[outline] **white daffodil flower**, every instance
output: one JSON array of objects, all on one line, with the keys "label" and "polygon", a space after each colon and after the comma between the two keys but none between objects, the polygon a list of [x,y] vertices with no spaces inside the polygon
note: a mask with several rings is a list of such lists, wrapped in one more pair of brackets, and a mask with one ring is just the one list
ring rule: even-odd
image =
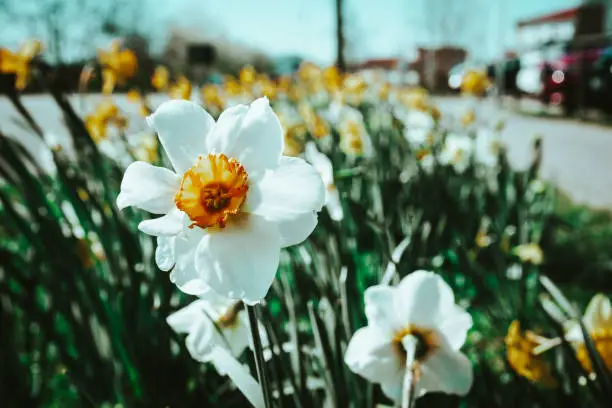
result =
[{"label": "white daffodil flower", "polygon": [[345,362],[352,371],[372,382],[380,384],[384,393],[398,404],[402,400],[403,382],[405,376],[407,355],[405,347],[408,339],[416,340],[412,368],[416,374],[415,396],[419,397],[428,392],[440,392],[463,395],[467,394],[473,382],[472,364],[460,350],[472,325],[472,317],[456,304],[452,290],[437,274],[425,271],[416,271],[402,279],[397,287],[379,285],[368,288],[365,293],[365,311],[369,325],[358,330],[350,340],[345,356]]},{"label": "white daffodil flower", "polygon": [[138,161],[126,168],[117,202],[119,209],[134,206],[164,216],[141,222],[138,228],[143,232],[158,237],[156,260],[161,270],[168,270],[174,266],[170,278],[184,292],[196,295],[212,290],[223,296],[253,304],[265,297],[276,274],[281,248],[298,244],[308,237],[317,224],[317,215],[325,201],[325,187],[317,171],[303,159],[282,157],[283,133],[278,119],[266,98],[260,98],[249,106],[239,105],[224,111],[217,122],[197,104],[182,100],[173,100],[164,103],[146,120],[157,132],[161,143],[174,167],[174,171]]},{"label": "white daffodil flower", "polygon": [[476,136],[475,157],[476,161],[486,166],[493,167],[497,165],[502,144],[498,136],[487,129],[479,129]]},{"label": "white daffodil flower", "polygon": [[324,114],[327,120],[335,126],[340,134],[340,148],[347,156],[354,157],[363,157],[368,158],[373,156],[373,149],[372,142],[366,128],[362,114],[357,110],[349,106],[334,102]]},{"label": "white daffodil flower", "polygon": [[305,156],[308,162],[310,162],[320,175],[326,188],[326,200],[325,204],[331,218],[336,221],[339,221],[343,219],[343,209],[340,199],[340,195],[334,183],[332,161],[324,154],[319,152],[314,142],[307,142],[305,150]]},{"label": "white daffodil flower", "polygon": [[242,366],[236,359],[246,348],[249,344],[250,334],[246,312],[242,308],[242,303],[223,298],[214,294],[193,302],[167,317],[167,322],[174,331],[180,334],[187,333],[186,342],[187,350],[195,360],[204,363],[212,363],[221,375],[228,375],[240,390],[255,407],[263,407],[263,397],[258,383],[251,375],[246,367]]},{"label": "white daffodil flower", "polygon": [[405,128],[403,133],[405,138],[412,147],[420,147],[424,145],[431,145],[433,138],[433,130],[435,126],[435,121],[432,116],[424,112],[417,110],[411,110],[399,118],[404,124]]},{"label": "white daffodil flower", "polygon": [[[228,349],[234,357],[239,357],[247,347],[251,346],[250,340],[251,336],[247,314],[242,302],[226,298],[211,292],[172,314],[166,320],[175,332],[188,334],[185,344],[191,356],[196,360],[202,362],[210,361],[209,351],[214,344]],[[261,325],[260,330],[263,345],[266,346],[268,342],[264,329]]]},{"label": "white daffodil flower", "polygon": [[[594,343],[596,348],[607,367],[612,370],[612,349],[609,344],[612,344],[612,305],[609,298],[600,293],[594,296],[589,303],[583,317],[583,323]],[[574,321],[570,321],[565,325],[566,339],[572,343],[576,349],[578,359],[587,371],[592,372],[592,365],[584,343],[584,339],[581,328],[578,322]]]},{"label": "white daffodil flower", "polygon": [[[250,334],[248,318],[241,302],[225,298],[210,291],[206,296],[194,302],[172,314],[167,318],[167,322],[174,331],[180,334],[187,334],[186,345],[188,351],[195,360],[204,363],[212,363],[221,375],[228,375],[249,401],[256,407],[264,407],[260,386],[247,369],[236,360],[250,344]],[[266,346],[268,342],[264,329],[260,327],[262,344]]]},{"label": "white daffodil flower", "polygon": [[439,160],[441,164],[454,166],[453,167],[457,173],[463,173],[469,167],[474,147],[474,143],[468,136],[456,134],[449,134],[446,138],[442,152],[440,153]]}]

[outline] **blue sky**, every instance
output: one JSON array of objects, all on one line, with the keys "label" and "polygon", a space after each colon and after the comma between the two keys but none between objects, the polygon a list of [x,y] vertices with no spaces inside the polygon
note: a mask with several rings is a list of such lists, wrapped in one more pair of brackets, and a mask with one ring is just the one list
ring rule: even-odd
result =
[{"label": "blue sky", "polygon": [[[135,24],[147,25],[152,36],[154,49],[160,49],[171,27],[188,28],[196,37],[225,39],[258,49],[272,56],[299,55],[322,64],[332,63],[335,58],[335,0],[142,0],[151,4]],[[349,43],[348,55],[356,60],[380,57],[398,57],[411,58],[417,46],[432,45],[432,36],[425,28],[426,5],[436,2],[451,4],[456,15],[464,16],[465,20],[451,36],[469,49],[476,58],[490,59],[501,53],[500,38],[507,47],[512,47],[515,21],[577,5],[581,0],[344,0],[347,20],[346,32]],[[72,44],[64,44],[65,58],[78,59],[98,46],[108,43],[108,38],[96,40],[89,35],[87,22],[80,21],[67,26],[71,32],[67,37]],[[18,23],[0,30],[0,44],[13,48],[25,37],[36,37],[44,39],[44,25],[37,25],[37,32],[29,32],[33,27]],[[37,8],[37,0],[32,0],[28,3]]]},{"label": "blue sky", "polygon": [[[239,42],[268,52],[274,55],[299,54],[323,63],[333,62],[335,53],[334,42],[334,0],[181,0],[183,4],[177,9],[184,23],[190,24],[204,16],[204,28]],[[407,56],[415,46],[428,44],[430,37],[424,28],[424,7],[429,0],[345,0],[348,20],[347,33],[351,44],[351,53],[358,59],[374,57]],[[466,17],[466,27],[470,27],[470,34],[463,41],[476,54],[483,58],[492,58],[500,52],[499,39],[503,35],[505,43],[509,46],[513,44],[514,26],[518,20],[577,5],[580,0],[445,0],[458,7],[469,4],[476,4],[473,10],[461,11]],[[500,11],[503,16],[503,30],[498,26]]]}]

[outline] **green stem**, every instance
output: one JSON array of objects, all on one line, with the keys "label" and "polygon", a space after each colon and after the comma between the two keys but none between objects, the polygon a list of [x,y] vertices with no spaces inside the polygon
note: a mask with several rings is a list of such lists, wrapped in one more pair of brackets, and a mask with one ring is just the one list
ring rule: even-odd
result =
[{"label": "green stem", "polygon": [[272,408],[269,386],[266,376],[264,355],[263,354],[263,348],[259,331],[259,326],[256,314],[256,306],[247,305],[245,304],[248,316],[249,322],[253,343],[257,373],[259,382],[263,395],[266,408]]}]

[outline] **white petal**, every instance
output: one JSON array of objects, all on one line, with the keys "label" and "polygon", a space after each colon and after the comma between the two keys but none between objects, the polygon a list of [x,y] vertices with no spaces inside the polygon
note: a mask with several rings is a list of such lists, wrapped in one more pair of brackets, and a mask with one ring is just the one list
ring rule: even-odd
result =
[{"label": "white petal", "polygon": [[385,285],[378,285],[367,288],[364,295],[365,312],[369,325],[377,327],[388,338],[392,338],[395,331],[401,330],[404,322],[397,323],[397,314],[395,309],[394,300],[396,289]]},{"label": "white petal", "polygon": [[195,163],[197,156],[206,153],[205,138],[214,125],[214,120],[205,110],[195,103],[183,100],[173,100],[162,103],[152,115],[147,118],[148,123],[157,131],[160,141],[178,174],[182,174]]},{"label": "white petal", "polygon": [[188,335],[186,339],[186,346],[191,356],[196,360],[202,362],[209,362],[211,359],[211,353],[215,346],[220,345],[220,337],[211,320],[206,317],[204,317],[191,327]]},{"label": "white petal", "polygon": [[180,177],[171,171],[161,167],[157,167],[145,162],[136,161],[129,165],[124,174],[121,184],[121,190],[117,200],[117,205],[120,210],[129,206],[135,206],[149,212],[156,214],[165,214],[175,207],[174,201],[174,197],[180,186]]},{"label": "white petal", "polygon": [[320,175],[323,181],[326,186],[332,185],[334,181],[333,176],[333,168],[331,160],[324,154],[319,152],[314,142],[307,142],[305,149],[305,156],[308,161],[315,169]]},{"label": "white petal", "polygon": [[251,180],[261,177],[266,170],[274,170],[278,165],[283,147],[283,132],[278,118],[269,105],[267,98],[260,98],[253,102],[249,107],[238,105],[223,112],[214,128],[207,138],[207,145],[210,150],[236,158],[245,168]]},{"label": "white petal", "polygon": [[331,219],[335,221],[341,221],[344,215],[339,192],[334,186],[331,190],[328,186],[326,198],[326,207]]},{"label": "white petal", "polygon": [[247,314],[245,310],[243,310],[238,313],[237,319],[237,323],[233,326],[226,328],[222,328],[221,330],[229,348],[233,355],[237,357],[241,355],[249,346],[251,337]]},{"label": "white petal", "polygon": [[184,229],[184,218],[185,214],[175,208],[162,217],[143,221],[138,225],[138,229],[144,233],[154,236],[173,236],[178,234]]},{"label": "white petal", "polygon": [[378,329],[372,326],[367,326],[356,331],[349,343],[344,358],[344,360],[350,370],[371,382],[383,384],[393,383],[401,368],[401,364],[399,356],[390,340],[392,339]]},{"label": "white petal", "polygon": [[243,118],[240,130],[237,135],[233,144],[227,152],[229,156],[234,157],[245,167],[250,177],[257,177],[257,172],[261,175],[267,170],[274,170],[278,165],[283,149],[284,137],[281,125],[277,116],[271,108],[267,98],[259,98],[252,103]]},{"label": "white petal", "polygon": [[202,301],[197,300],[173,313],[166,318],[166,321],[173,330],[178,333],[188,333],[192,327],[198,324],[200,320],[206,317],[202,310]]},{"label": "white petal", "polygon": [[404,369],[400,368],[394,376],[392,381],[387,382],[381,385],[381,389],[386,396],[399,405],[402,401],[403,387],[403,378],[405,373]]},{"label": "white petal", "polygon": [[314,230],[317,224],[318,220],[317,214],[314,212],[307,212],[290,221],[279,221],[277,225],[281,238],[281,245],[283,248],[299,244],[306,240]]},{"label": "white petal", "polygon": [[222,112],[213,128],[206,138],[206,146],[208,152],[223,153],[227,154],[230,149],[234,145],[235,141],[238,136],[244,119],[249,109],[247,105],[236,105]]},{"label": "white petal", "polygon": [[157,265],[160,270],[164,271],[168,271],[174,266],[175,262],[175,237],[171,236],[172,237],[158,236],[157,239],[157,247],[155,253],[155,260]]},{"label": "white petal", "polygon": [[596,329],[607,329],[612,323],[612,306],[608,297],[600,293],[592,298],[588,305],[583,318],[585,325],[590,332]]},{"label": "white petal", "polygon": [[419,386],[424,392],[443,392],[453,394],[464,395],[468,393],[473,383],[473,375],[472,366],[468,358],[460,352],[451,350],[448,346],[443,346],[438,349],[427,359],[422,364],[422,374]]},{"label": "white petal", "polygon": [[198,279],[221,295],[236,299],[240,299],[248,303],[256,303],[265,297],[274,279],[279,262],[281,241],[279,232],[276,224],[256,215],[250,215],[241,219],[232,221],[224,228],[204,235],[197,248],[195,260],[197,275],[193,277]]},{"label": "white petal", "polygon": [[246,207],[249,212],[260,215],[272,220],[292,220],[304,213],[315,211],[320,211],[325,201],[325,188],[321,178],[314,168],[302,159],[290,157],[283,157],[278,168],[273,172],[268,172],[261,181],[251,186],[248,193]]},{"label": "white petal", "polygon": [[195,256],[197,247],[206,232],[198,228],[186,229],[175,238],[175,253],[176,263],[170,275],[170,280],[182,291],[188,294],[200,296],[210,290],[201,280],[197,279],[197,275],[195,272]]},{"label": "white petal", "polygon": [[454,350],[458,350],[462,347],[466,340],[467,334],[473,323],[471,315],[455,304],[452,310],[444,315],[439,325],[439,331],[446,339],[450,346]]},{"label": "white petal", "polygon": [[230,378],[251,404],[256,408],[264,408],[265,404],[260,386],[250,374],[247,369],[243,366],[226,350],[221,347],[215,347],[210,355],[211,360],[220,374],[229,376]]},{"label": "white petal", "polygon": [[446,284],[442,278],[434,273],[426,271],[416,271],[402,279],[397,287],[394,300],[399,320],[406,324],[410,323],[427,328],[435,328],[439,322],[440,318],[453,309],[454,305],[454,295],[450,287]]}]

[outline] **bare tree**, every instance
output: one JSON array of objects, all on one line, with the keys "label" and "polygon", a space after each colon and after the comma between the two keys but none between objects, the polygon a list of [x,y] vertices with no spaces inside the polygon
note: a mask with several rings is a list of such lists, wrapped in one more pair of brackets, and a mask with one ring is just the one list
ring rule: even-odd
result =
[{"label": "bare tree", "polygon": [[34,37],[43,39],[47,47],[47,54],[53,63],[59,63],[82,57],[95,51],[92,45],[107,37],[134,35],[147,36],[147,29],[143,24],[149,20],[144,14],[151,8],[145,7],[147,0],[133,0],[129,1],[113,0],[102,1],[96,0],[0,0],[0,15],[3,27],[11,27],[20,31],[27,37]]},{"label": "bare tree", "polygon": [[336,10],[336,34],[337,52],[336,65],[340,71],[344,71],[346,68],[345,56],[344,51],[345,46],[344,29],[344,0],[335,0]]}]

